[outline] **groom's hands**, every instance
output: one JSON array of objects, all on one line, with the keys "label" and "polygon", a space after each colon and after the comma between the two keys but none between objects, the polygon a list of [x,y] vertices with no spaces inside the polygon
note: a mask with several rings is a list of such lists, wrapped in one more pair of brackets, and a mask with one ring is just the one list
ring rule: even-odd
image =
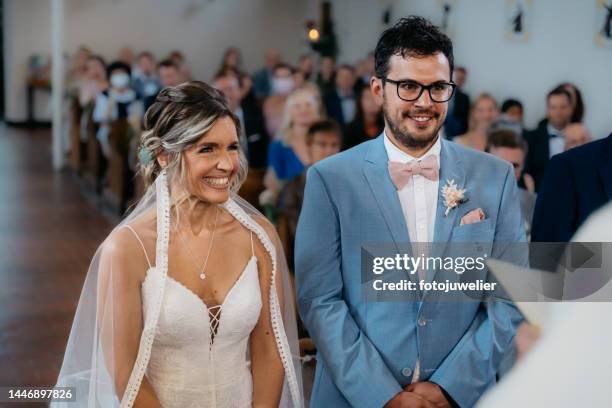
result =
[{"label": "groom's hands", "polygon": [[438,406],[419,395],[413,392],[403,391],[398,394],[385,405],[384,408],[437,408]]},{"label": "groom's hands", "polygon": [[446,398],[440,386],[434,383],[425,381],[410,384],[405,388],[405,392],[415,394],[430,403],[437,408],[452,408],[451,404]]}]

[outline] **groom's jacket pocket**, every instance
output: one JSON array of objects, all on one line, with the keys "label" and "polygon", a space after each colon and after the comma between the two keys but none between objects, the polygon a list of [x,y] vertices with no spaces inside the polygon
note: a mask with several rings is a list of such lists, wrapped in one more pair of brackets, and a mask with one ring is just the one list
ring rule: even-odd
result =
[{"label": "groom's jacket pocket", "polygon": [[493,222],[491,218],[487,218],[483,220],[478,222],[454,227],[451,236],[451,241],[454,238],[469,238],[469,240],[478,241],[485,241],[492,240],[494,235],[494,227]]}]

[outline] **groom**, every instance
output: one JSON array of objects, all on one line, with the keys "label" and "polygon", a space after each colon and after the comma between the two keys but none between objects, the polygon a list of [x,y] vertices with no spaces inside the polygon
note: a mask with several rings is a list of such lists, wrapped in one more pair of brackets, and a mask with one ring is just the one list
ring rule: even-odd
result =
[{"label": "groom", "polygon": [[[439,137],[439,131],[446,117],[448,104],[455,87],[452,82],[453,54],[451,40],[425,19],[411,17],[401,20],[382,34],[375,51],[376,77],[371,80],[372,91],[383,108],[386,129],[378,138],[320,162],[309,169],[303,206],[297,231],[295,263],[298,300],[302,318],[318,349],[316,375],[310,403],[312,407],[472,407],[487,388],[494,384],[500,362],[509,349],[521,315],[511,304],[500,301],[435,302],[427,292],[416,302],[367,302],[362,298],[361,246],[369,242],[395,244],[438,242],[488,242],[491,256],[504,259],[503,243],[525,241],[519,197],[511,166],[490,155],[462,147]],[[454,180],[457,189],[464,189],[464,199],[446,201],[441,191],[448,180]]]}]

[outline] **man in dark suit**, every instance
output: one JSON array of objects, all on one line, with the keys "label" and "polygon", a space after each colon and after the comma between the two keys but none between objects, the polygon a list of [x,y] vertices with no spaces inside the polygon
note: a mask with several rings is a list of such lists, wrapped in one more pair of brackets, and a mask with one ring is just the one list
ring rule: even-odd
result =
[{"label": "man in dark suit", "polygon": [[567,242],[589,215],[612,199],[612,133],[607,138],[588,143],[557,155],[551,159],[542,182],[534,213],[532,228],[532,242]]},{"label": "man in dark suit", "polygon": [[528,149],[525,167],[525,172],[531,175],[535,180],[536,191],[539,191],[546,168],[551,157],[564,151],[565,139],[563,131],[570,122],[572,113],[571,102],[571,95],[562,87],[558,87],[549,92],[547,99],[547,117],[539,125],[537,129],[525,133],[525,139],[528,145]]},{"label": "man in dark suit", "polygon": [[340,125],[344,129],[347,124],[352,121],[355,115],[357,106],[356,106],[358,99],[355,90],[356,76],[355,69],[349,65],[341,65],[337,71],[335,80],[336,88],[323,95],[323,100],[328,117],[335,119]]},{"label": "man in dark suit", "polygon": [[445,123],[445,133],[447,137],[451,139],[456,136],[464,133],[468,130],[470,106],[470,99],[468,94],[463,91],[463,87],[466,81],[467,71],[464,67],[457,67],[454,71],[453,76],[453,80],[457,85],[452,98],[449,102],[449,114],[447,116]]},{"label": "man in dark suit", "polygon": [[214,86],[223,92],[228,100],[229,105],[232,110],[239,118],[241,125],[240,143],[244,150],[249,162],[249,167],[253,169],[265,169],[267,165],[267,155],[269,140],[265,127],[265,122],[261,111],[256,103],[250,103],[246,100],[241,100],[241,89],[239,80],[236,76],[226,73],[215,77]]}]

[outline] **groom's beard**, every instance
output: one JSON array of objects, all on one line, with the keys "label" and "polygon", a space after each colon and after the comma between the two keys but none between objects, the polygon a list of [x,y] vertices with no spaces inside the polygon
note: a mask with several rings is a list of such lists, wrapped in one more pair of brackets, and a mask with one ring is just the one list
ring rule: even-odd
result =
[{"label": "groom's beard", "polygon": [[400,112],[401,117],[396,120],[392,119],[388,113],[386,99],[383,105],[383,113],[386,123],[393,134],[392,136],[407,148],[416,149],[423,149],[433,145],[434,142],[443,123],[442,121],[429,133],[416,136],[409,131],[406,126],[402,126],[402,121],[409,117],[409,115],[425,114],[433,116],[436,120],[440,120],[441,114],[425,109],[415,109],[409,112]]}]

